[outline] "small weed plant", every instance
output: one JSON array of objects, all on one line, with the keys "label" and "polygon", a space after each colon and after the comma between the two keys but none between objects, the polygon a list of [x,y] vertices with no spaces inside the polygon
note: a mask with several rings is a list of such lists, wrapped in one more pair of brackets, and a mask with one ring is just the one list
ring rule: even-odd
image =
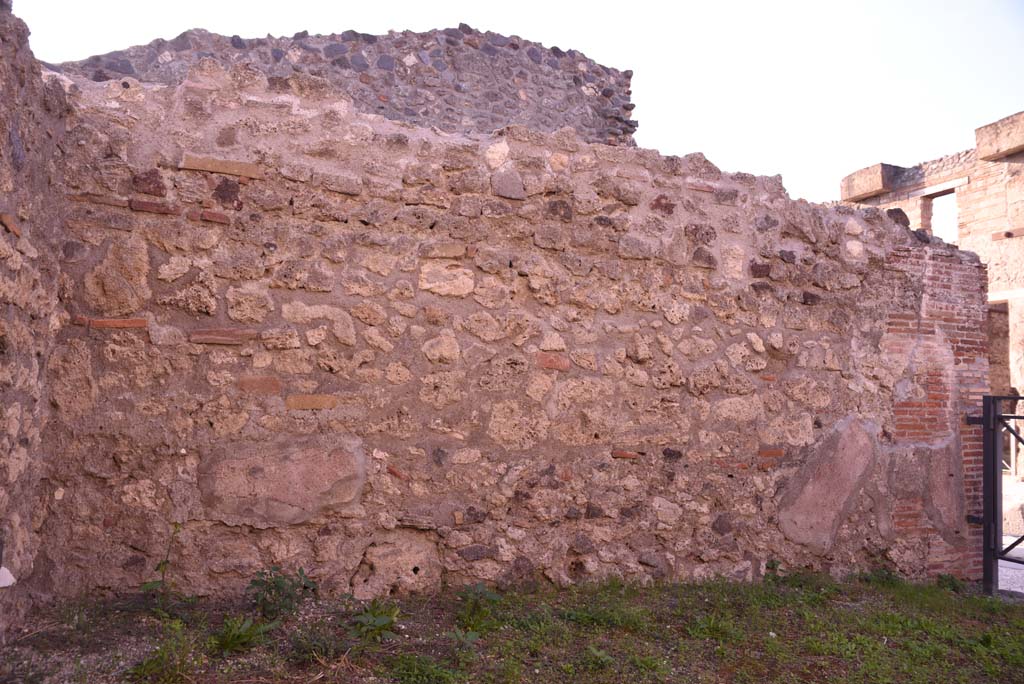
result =
[{"label": "small weed plant", "polygon": [[306,575],[304,569],[300,567],[294,575],[282,571],[281,567],[274,565],[267,571],[260,571],[250,583],[247,590],[257,610],[268,620],[273,620],[294,611],[304,599],[319,592],[315,581]]},{"label": "small weed plant", "polygon": [[156,565],[154,569],[160,578],[144,582],[140,587],[141,591],[155,596],[157,602],[154,611],[158,616],[165,619],[170,618],[171,603],[174,589],[169,578],[170,562],[170,555],[173,544],[181,529],[181,524],[173,523],[166,547],[164,556]]},{"label": "small weed plant", "polygon": [[202,657],[199,651],[196,637],[186,630],[184,623],[179,620],[173,619],[164,621],[164,635],[162,641],[153,653],[128,671],[129,680],[135,682],[144,682],[148,684],[175,684],[192,681],[194,672],[202,663]]},{"label": "small weed plant", "polygon": [[265,639],[265,635],[280,625],[279,619],[268,623],[260,623],[255,621],[250,617],[230,617],[225,619],[221,629],[214,633],[208,643],[210,650],[217,654],[224,655],[247,650],[262,643]]},{"label": "small weed plant", "polygon": [[456,622],[461,630],[468,632],[476,632],[479,636],[495,629],[500,625],[494,616],[494,609],[501,599],[500,595],[494,592],[482,583],[467,586],[460,590],[457,595],[461,603],[459,611],[456,617]]},{"label": "small weed plant", "polygon": [[395,638],[395,634],[393,630],[397,628],[400,611],[397,605],[377,599],[374,599],[359,613],[352,618],[353,633],[361,641],[365,643],[376,643]]},{"label": "small weed plant", "polygon": [[345,642],[340,638],[334,625],[325,620],[319,620],[307,625],[301,626],[289,636],[289,643],[290,647],[289,660],[299,664],[314,664],[325,665],[342,657],[347,651]]},{"label": "small weed plant", "polygon": [[401,654],[392,659],[390,666],[390,675],[399,684],[454,684],[460,680],[455,673],[441,666],[429,657],[412,654]]}]

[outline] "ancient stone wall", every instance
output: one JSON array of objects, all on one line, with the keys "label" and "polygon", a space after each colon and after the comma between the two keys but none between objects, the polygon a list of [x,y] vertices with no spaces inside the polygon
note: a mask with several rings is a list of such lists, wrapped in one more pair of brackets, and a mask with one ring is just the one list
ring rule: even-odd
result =
[{"label": "ancient stone wall", "polygon": [[171,41],[163,40],[59,66],[54,69],[98,81],[118,81],[130,76],[146,82],[179,85],[200,58],[215,59],[223,65],[248,64],[268,75],[270,87],[287,90],[286,79],[297,72],[324,78],[336,89],[349,95],[356,110],[445,131],[489,133],[510,123],[549,133],[571,125],[585,141],[633,146],[632,134],[638,125],[631,117],[630,71],[621,72],[595,63],[577,51],[548,48],[522,38],[478,31],[464,24],[458,27],[424,33],[407,31],[375,36],[349,30],[339,34],[313,35],[303,32],[290,37],[244,39],[238,36],[226,37],[200,30],[187,31]]},{"label": "ancient stone wall", "polygon": [[977,254],[988,267],[990,300],[995,308],[990,327],[994,334],[1008,335],[992,340],[990,364],[997,369],[1008,369],[993,376],[992,390],[1004,395],[1015,389],[1024,392],[1024,242],[1018,238],[1024,237],[1024,111],[976,129],[976,148],[909,167],[881,164],[863,169],[845,178],[841,185],[843,200],[884,208],[900,208],[906,212],[911,229],[931,232],[932,202],[937,197],[955,193],[958,215],[958,245]]},{"label": "ancient stone wall", "polygon": [[514,126],[486,136],[447,134],[362,114],[327,82],[299,72],[275,81],[257,68],[200,60],[180,86],[122,81],[66,83],[75,107],[63,145],[68,151],[64,263],[71,320],[47,369],[56,417],[51,512],[41,529],[49,542],[34,577],[41,591],[124,590],[149,578],[169,544],[174,582],[193,593],[234,591],[270,563],[305,567],[329,589],[365,596],[463,581],[513,582],[538,576],[562,584],[614,575],[636,578],[760,577],[769,561],[844,574],[884,562],[915,578],[945,572],[977,577],[981,543],[964,518],[980,506],[978,435],[961,422],[987,388],[985,269],[973,255],[911,233],[881,212],[790,201],[778,179],[723,173],[701,156],[663,157],[654,152],[585,143],[571,130],[548,134]]},{"label": "ancient stone wall", "polygon": [[41,443],[50,412],[42,375],[62,320],[58,303],[58,234],[62,229],[60,211],[60,156],[56,146],[63,133],[61,119],[66,105],[61,87],[45,87],[27,44],[28,29],[0,3],[0,636],[22,616],[28,605],[28,585],[21,581],[32,574],[41,542],[39,531],[47,511],[39,483],[45,473],[46,459]]}]

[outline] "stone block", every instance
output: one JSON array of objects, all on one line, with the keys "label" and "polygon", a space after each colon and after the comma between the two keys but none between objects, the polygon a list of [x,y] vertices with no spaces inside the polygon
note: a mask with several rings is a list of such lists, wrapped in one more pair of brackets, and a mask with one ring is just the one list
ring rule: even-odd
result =
[{"label": "stone block", "polygon": [[333,434],[310,437],[287,436],[272,441],[253,443],[225,442],[203,455],[198,474],[198,483],[203,507],[209,517],[231,525],[247,525],[258,528],[278,527],[303,523],[321,514],[357,502],[366,480],[366,457],[361,440],[353,436]]},{"label": "stone block", "polygon": [[282,389],[282,384],[280,379],[275,376],[245,376],[238,378],[237,385],[241,391],[249,394],[264,395],[275,395],[280,393]]},{"label": "stone block", "polygon": [[338,403],[338,397],[328,394],[297,394],[287,396],[285,401],[287,409],[294,410],[316,410],[331,409],[336,407]]},{"label": "stone block", "polygon": [[422,265],[419,278],[419,288],[442,296],[463,297],[473,292],[475,284],[473,271],[462,267],[457,262],[431,261]]},{"label": "stone block", "polygon": [[129,208],[129,201],[126,199],[95,194],[87,193],[82,194],[70,195],[67,198],[74,202],[79,202],[104,205],[122,208]]},{"label": "stone block", "polygon": [[492,174],[491,181],[492,191],[496,196],[509,199],[522,200],[526,198],[526,192],[524,187],[524,183],[519,173],[514,168],[504,168]]},{"label": "stone block", "polygon": [[845,201],[857,201],[893,190],[893,179],[896,172],[901,167],[880,163],[865,168],[855,172],[842,179],[840,190],[841,199]]},{"label": "stone block", "polygon": [[200,210],[193,209],[186,212],[186,218],[192,221],[201,221],[217,223],[224,225],[230,225],[231,221],[230,216],[222,212],[208,209]]},{"label": "stone block", "polygon": [[876,447],[873,426],[849,417],[838,424],[835,430],[823,441],[786,488],[779,511],[779,526],[784,535],[792,542],[806,546],[815,553],[824,554],[832,547],[839,528],[849,513],[876,458]]},{"label": "stone block", "polygon": [[180,215],[181,210],[178,208],[159,201],[135,199],[131,199],[128,204],[132,210],[142,212],[169,215]]},{"label": "stone block", "polygon": [[395,592],[399,593],[432,590],[440,584],[442,571],[441,559],[431,533],[415,530],[398,529],[378,533],[365,551],[361,564],[352,580],[351,590],[354,597],[360,600],[364,600]]},{"label": "stone block", "polygon": [[994,161],[1024,150],[1024,110],[1017,113],[976,129],[975,133],[977,157],[986,161]]},{"label": "stone block", "polygon": [[257,334],[256,330],[239,328],[206,328],[193,330],[189,336],[189,341],[193,343],[203,344],[226,345],[240,345],[255,338]]},{"label": "stone block", "polygon": [[535,358],[538,367],[545,369],[564,371],[568,371],[571,367],[571,360],[563,354],[547,352],[537,352]]},{"label": "stone block", "polygon": [[257,164],[249,162],[230,160],[199,156],[191,153],[185,153],[179,166],[180,169],[195,170],[258,179],[263,179],[265,175],[263,169]]}]

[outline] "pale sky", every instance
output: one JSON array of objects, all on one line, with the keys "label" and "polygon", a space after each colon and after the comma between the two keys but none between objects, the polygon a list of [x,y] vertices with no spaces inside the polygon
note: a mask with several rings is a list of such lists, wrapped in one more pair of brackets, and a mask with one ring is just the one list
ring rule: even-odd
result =
[{"label": "pale sky", "polygon": [[574,48],[605,65],[634,71],[632,99],[640,126],[635,138],[640,146],[676,155],[699,151],[724,170],[781,176],[792,197],[818,201],[837,200],[839,179],[853,171],[880,161],[907,166],[975,146],[973,129],[1024,109],[1024,0],[865,0],[646,2],[581,2],[535,1],[371,2],[184,0],[151,3],[138,0],[14,0],[14,11],[30,26],[35,56],[49,62],[75,60],[199,28],[244,38],[354,30],[375,34],[404,29],[423,30],[468,25],[567,49]]}]

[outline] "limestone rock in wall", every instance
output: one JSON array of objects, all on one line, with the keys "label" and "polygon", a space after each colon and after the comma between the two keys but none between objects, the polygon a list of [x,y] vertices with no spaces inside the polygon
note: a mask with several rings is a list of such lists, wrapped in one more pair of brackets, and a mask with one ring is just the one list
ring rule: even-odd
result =
[{"label": "limestone rock in wall", "polygon": [[141,309],[152,294],[148,284],[149,262],[147,243],[139,235],[132,235],[126,239],[113,242],[110,246],[106,256],[98,266],[89,273],[85,280],[86,302],[96,310],[107,316],[121,316],[135,312]]},{"label": "limestone rock in wall", "polygon": [[808,546],[817,553],[824,554],[830,549],[840,528],[878,455],[874,434],[878,429],[855,418],[847,418],[837,424],[832,434],[823,440],[798,473],[788,485],[779,508],[779,526],[784,535],[791,541]]},{"label": "limestone rock in wall", "polygon": [[399,592],[410,592],[428,590],[439,585],[442,574],[442,567],[436,544],[428,533],[400,529],[378,534],[366,550],[361,564],[351,581],[351,590],[354,597],[363,600]]},{"label": "limestone rock in wall", "polygon": [[204,508],[210,517],[232,525],[246,525],[261,528],[300,524],[330,510],[336,510],[357,501],[366,480],[366,456],[359,438],[341,435],[292,439],[286,438],[268,442],[244,443],[230,441],[214,447],[203,458],[199,467],[198,483]]}]

